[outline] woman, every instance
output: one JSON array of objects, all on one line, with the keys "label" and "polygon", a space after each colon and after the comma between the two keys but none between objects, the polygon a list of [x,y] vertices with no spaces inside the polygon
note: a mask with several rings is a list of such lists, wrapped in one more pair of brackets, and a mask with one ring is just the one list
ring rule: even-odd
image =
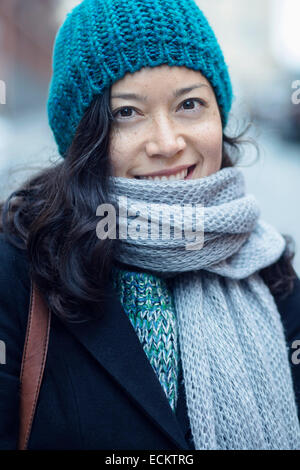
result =
[{"label": "woman", "polygon": [[193,1],[85,0],[69,13],[56,38],[48,106],[49,120],[63,161],[41,172],[8,198],[2,211],[0,296],[1,339],[6,343],[7,359],[1,370],[1,448],[16,448],[18,435],[18,385],[29,303],[30,279],[34,279],[53,314],[46,365],[29,442],[28,449],[300,449],[300,433],[298,416],[300,375],[296,365],[289,362],[288,349],[299,336],[300,285],[292,266],[288,242],[272,227],[260,220],[257,200],[245,193],[242,175],[234,166],[229,150],[239,146],[239,138],[228,138],[224,132],[232,102],[231,82],[221,49],[203,14]]}]

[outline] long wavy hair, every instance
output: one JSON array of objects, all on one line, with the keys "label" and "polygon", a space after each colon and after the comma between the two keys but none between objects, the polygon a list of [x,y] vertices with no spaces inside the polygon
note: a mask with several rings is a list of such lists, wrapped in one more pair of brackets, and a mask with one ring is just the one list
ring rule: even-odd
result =
[{"label": "long wavy hair", "polygon": [[[0,205],[1,217],[0,230],[8,241],[19,249],[24,251],[28,257],[30,269],[30,275],[46,298],[51,311],[65,321],[80,322],[101,316],[103,303],[107,294],[106,284],[112,266],[114,245],[117,240],[107,238],[102,240],[94,236],[99,217],[95,217],[98,204],[108,203],[108,177],[113,175],[109,159],[109,140],[111,124],[114,119],[110,107],[110,91],[108,87],[102,95],[96,95],[79,124],[72,142],[62,161],[39,171],[39,173],[29,178]],[[293,279],[297,276],[291,263],[294,256],[293,239],[286,235],[287,247],[280,259],[273,265],[260,271],[262,277],[274,296],[285,297],[293,288]],[[238,135],[233,138],[223,134],[222,168],[233,166],[239,161],[242,145],[251,142],[258,148],[253,139],[242,139],[249,128],[250,124]]]}]

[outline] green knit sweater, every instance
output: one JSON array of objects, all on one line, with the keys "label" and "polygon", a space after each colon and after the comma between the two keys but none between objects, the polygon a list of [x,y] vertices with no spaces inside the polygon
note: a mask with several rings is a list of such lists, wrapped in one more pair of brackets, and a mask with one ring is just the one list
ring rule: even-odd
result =
[{"label": "green knit sweater", "polygon": [[122,305],[136,333],[165,393],[172,409],[175,412],[178,394],[178,380],[179,356],[178,333],[175,312],[171,290],[167,283],[167,281],[155,275],[137,270],[133,267],[129,270],[114,265],[112,269],[112,278],[114,287],[118,293]]}]

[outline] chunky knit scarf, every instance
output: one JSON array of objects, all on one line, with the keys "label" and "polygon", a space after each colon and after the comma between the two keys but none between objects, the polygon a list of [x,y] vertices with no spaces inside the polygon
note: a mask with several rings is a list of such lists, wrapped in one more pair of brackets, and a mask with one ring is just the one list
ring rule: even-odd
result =
[{"label": "chunky knit scarf", "polygon": [[[209,176],[194,180],[152,181],[110,177],[110,201],[116,209],[118,231],[114,255],[117,260],[169,279],[172,286],[178,327],[180,349],[189,419],[196,449],[300,449],[300,430],[286,342],[282,323],[272,295],[257,272],[279,259],[285,247],[285,240],[272,226],[259,219],[259,208],[254,197],[245,193],[243,174],[237,168],[225,168]],[[167,207],[175,213],[171,218],[169,239],[160,226],[166,222]],[[197,235],[198,245],[190,250],[191,234]],[[201,245],[201,234],[204,229],[204,241]]]}]

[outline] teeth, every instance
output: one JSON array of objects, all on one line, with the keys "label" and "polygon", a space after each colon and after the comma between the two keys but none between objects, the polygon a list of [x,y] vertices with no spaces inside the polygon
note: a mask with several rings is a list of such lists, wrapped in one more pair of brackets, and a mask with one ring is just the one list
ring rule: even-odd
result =
[{"label": "teeth", "polygon": [[186,169],[179,172],[176,174],[168,176],[169,177],[165,176],[159,177],[160,176],[150,177],[152,176],[146,177],[141,177],[141,179],[147,179],[155,181],[161,181],[174,180],[178,180],[183,179],[187,176],[188,170],[189,169]]}]

